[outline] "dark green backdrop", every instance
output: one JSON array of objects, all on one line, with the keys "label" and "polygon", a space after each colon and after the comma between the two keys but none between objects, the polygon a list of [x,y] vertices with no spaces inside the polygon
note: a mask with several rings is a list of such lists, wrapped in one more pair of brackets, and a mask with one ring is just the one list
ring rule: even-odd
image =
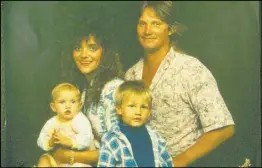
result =
[{"label": "dark green backdrop", "polygon": [[[210,69],[217,81],[220,90],[236,124],[236,134],[231,139],[204,158],[194,163],[195,166],[203,164],[207,166],[238,166],[243,163],[245,158],[250,158],[252,166],[261,166],[261,139],[260,89],[260,44],[258,8],[254,2],[178,2],[178,19],[190,29],[180,38],[179,45],[186,52],[196,57]],[[54,38],[53,22],[54,9],[59,2],[20,2],[4,2],[3,10],[4,16],[4,36],[5,84],[6,102],[5,111],[1,111],[1,115],[6,115],[6,136],[2,136],[2,148],[1,165],[12,166],[31,166],[36,163],[41,153],[36,145],[36,141],[41,128],[51,114],[48,103],[51,89],[59,80],[59,60],[55,54],[56,46]],[[136,22],[133,12],[138,9],[137,2],[115,2],[115,9],[119,14],[119,21],[115,24],[118,34],[116,40],[125,70],[131,66],[141,55],[135,34]]]}]

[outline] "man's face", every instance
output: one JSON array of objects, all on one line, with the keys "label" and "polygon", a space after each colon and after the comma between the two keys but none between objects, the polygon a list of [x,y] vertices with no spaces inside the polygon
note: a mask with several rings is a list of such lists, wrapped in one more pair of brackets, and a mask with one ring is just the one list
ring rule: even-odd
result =
[{"label": "man's face", "polygon": [[168,24],[160,19],[156,14],[153,8],[148,7],[143,10],[143,11],[139,19],[137,27],[137,32],[139,41],[144,49],[147,50],[157,50],[163,47],[165,47],[169,45],[169,35]]},{"label": "man's face", "polygon": [[130,94],[132,95],[127,95],[125,96],[121,105],[121,106],[116,107],[117,113],[117,114],[121,116],[124,123],[132,127],[139,127],[145,124],[149,117],[151,112],[149,101],[143,96],[134,94]]}]

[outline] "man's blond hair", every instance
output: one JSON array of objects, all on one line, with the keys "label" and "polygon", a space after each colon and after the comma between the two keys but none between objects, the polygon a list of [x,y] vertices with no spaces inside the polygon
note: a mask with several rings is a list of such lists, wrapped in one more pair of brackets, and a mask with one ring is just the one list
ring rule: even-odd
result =
[{"label": "man's blond hair", "polygon": [[135,80],[133,81],[126,81],[119,86],[116,90],[115,96],[115,100],[116,106],[120,106],[122,103],[125,96],[130,95],[138,95],[144,97],[148,102],[151,108],[152,98],[152,96],[150,90],[145,84],[143,81],[139,80]]},{"label": "man's blond hair", "polygon": [[56,98],[56,96],[59,92],[67,90],[65,91],[74,91],[78,94],[77,95],[79,98],[80,99],[81,94],[79,89],[74,85],[70,83],[63,83],[59,84],[53,88],[52,92],[51,93],[51,97],[53,102]]}]

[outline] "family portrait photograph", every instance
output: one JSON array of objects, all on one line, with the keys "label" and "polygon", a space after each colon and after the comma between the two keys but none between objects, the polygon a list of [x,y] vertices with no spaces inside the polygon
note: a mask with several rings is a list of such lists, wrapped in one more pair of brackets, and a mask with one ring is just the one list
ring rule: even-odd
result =
[{"label": "family portrait photograph", "polygon": [[140,0],[138,1],[1,1],[1,167],[261,167],[261,1],[148,1]]}]

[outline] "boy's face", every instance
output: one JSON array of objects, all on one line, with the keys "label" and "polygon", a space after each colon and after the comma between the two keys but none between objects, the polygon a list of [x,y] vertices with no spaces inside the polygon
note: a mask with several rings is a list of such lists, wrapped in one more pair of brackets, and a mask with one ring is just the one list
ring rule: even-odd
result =
[{"label": "boy's face", "polygon": [[123,122],[128,125],[134,127],[139,127],[143,125],[147,120],[150,115],[151,111],[149,101],[143,96],[138,95],[134,94],[130,94],[132,95],[126,95],[123,100],[121,106],[117,106],[116,108],[118,115],[121,115],[122,117]]},{"label": "boy's face", "polygon": [[75,117],[74,116],[78,114],[78,113],[81,109],[82,105],[80,101],[80,98],[77,92],[75,91],[61,90],[63,91],[59,91],[55,96],[55,100],[52,102],[50,104],[51,109],[55,112],[56,112],[60,121],[66,121],[71,120]]}]

